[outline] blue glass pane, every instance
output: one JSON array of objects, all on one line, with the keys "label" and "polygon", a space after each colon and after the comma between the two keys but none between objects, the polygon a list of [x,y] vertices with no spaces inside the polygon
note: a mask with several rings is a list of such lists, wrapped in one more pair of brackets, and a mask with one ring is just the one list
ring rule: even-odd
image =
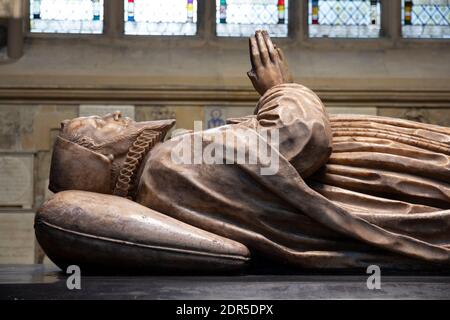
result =
[{"label": "blue glass pane", "polygon": [[254,33],[257,29],[266,29],[272,37],[288,37],[288,0],[216,0],[216,32],[218,36],[229,37],[247,37]]},{"label": "blue glass pane", "polygon": [[450,0],[413,0],[415,1],[402,0],[402,29],[403,37],[410,38],[450,38]]},{"label": "blue glass pane", "polygon": [[195,35],[197,31],[197,0],[124,0],[124,8],[125,34],[134,35]]},{"label": "blue glass pane", "polygon": [[31,32],[56,33],[80,33],[99,34],[103,32],[103,0],[30,0],[30,20]]},{"label": "blue glass pane", "polygon": [[351,38],[374,38],[379,37],[380,31],[380,17],[381,11],[379,1],[375,0],[309,0],[309,37],[316,37]]}]

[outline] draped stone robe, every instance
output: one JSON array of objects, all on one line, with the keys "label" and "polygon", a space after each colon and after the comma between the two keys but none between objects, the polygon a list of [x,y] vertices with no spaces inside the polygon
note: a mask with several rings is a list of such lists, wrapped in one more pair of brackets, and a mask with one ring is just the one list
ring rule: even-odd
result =
[{"label": "draped stone robe", "polygon": [[[450,129],[442,127],[389,118],[360,116],[328,116],[319,98],[309,88],[296,84],[284,84],[272,88],[260,98],[254,115],[238,119],[231,119],[226,126],[176,137],[156,146],[149,155],[143,168],[137,190],[137,202],[192,225],[245,244],[253,254],[296,267],[309,268],[337,268],[366,267],[370,264],[401,269],[448,268],[450,261]],[[224,140],[218,143],[211,140],[219,134],[232,135],[239,143],[247,146],[247,155],[251,155],[257,147],[242,137],[242,132],[260,137],[267,131],[276,128],[279,133],[279,148],[267,143],[268,148],[279,155],[279,170],[274,175],[261,175],[261,164],[193,164],[175,163],[170,154],[180,143],[193,142],[197,134],[203,136],[203,146],[214,143],[236,148]],[[228,156],[223,154],[224,163]]]}]

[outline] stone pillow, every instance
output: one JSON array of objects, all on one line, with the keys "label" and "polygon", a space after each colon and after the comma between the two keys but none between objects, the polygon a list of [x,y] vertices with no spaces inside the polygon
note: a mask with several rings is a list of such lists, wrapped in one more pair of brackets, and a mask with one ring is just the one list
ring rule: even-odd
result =
[{"label": "stone pillow", "polygon": [[35,231],[38,242],[51,260],[64,271],[70,265],[78,265],[83,273],[146,273],[150,274],[161,273],[218,274],[238,271],[245,267],[249,259],[249,251],[244,245],[194,227],[152,210],[132,201],[120,197],[83,191],[70,190],[57,193],[38,210],[35,220]]}]

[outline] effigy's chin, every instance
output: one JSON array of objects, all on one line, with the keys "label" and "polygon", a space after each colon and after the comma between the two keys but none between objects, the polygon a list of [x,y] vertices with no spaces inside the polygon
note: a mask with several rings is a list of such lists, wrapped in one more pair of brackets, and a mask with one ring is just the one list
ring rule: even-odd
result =
[{"label": "effigy's chin", "polygon": [[56,194],[41,207],[35,218],[35,231],[38,242],[51,260],[63,270],[72,265],[78,265],[83,272],[104,274],[115,273],[177,274],[210,274],[237,273],[245,268],[249,259],[249,251],[245,246],[239,243],[213,234],[186,224],[126,199],[114,196],[81,191],[65,191]]}]

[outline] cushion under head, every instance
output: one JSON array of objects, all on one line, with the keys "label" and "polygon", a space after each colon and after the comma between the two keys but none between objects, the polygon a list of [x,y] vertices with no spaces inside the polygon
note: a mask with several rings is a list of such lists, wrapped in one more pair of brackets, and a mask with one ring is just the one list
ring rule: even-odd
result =
[{"label": "cushion under head", "polygon": [[237,242],[208,232],[184,223],[134,202],[120,197],[83,191],[65,191],[56,194],[39,209],[35,221],[35,231],[38,242],[51,260],[64,270],[70,265],[78,265],[82,272],[106,273],[119,273],[178,274],[182,273],[195,274],[217,274],[240,271],[246,266],[249,259],[249,251],[245,246]]}]

